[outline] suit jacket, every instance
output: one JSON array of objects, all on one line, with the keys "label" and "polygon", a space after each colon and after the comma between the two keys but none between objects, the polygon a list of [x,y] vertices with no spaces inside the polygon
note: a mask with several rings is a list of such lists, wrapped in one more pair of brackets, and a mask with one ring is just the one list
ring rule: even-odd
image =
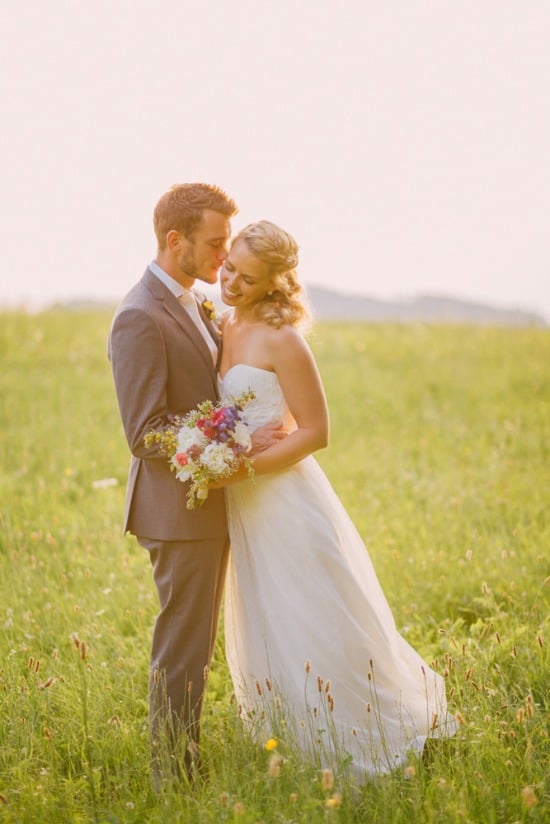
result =
[{"label": "suit jacket", "polygon": [[[109,336],[109,353],[121,417],[127,441],[132,455],[127,488],[124,530],[141,537],[169,541],[176,541],[220,537],[227,533],[224,490],[212,490],[203,506],[190,511],[185,507],[188,484],[179,482],[171,471],[166,455],[161,454],[157,446],[146,450],[143,437],[150,429],[164,427],[170,414],[184,414],[206,399],[218,400],[218,392],[216,372],[207,346],[192,320],[173,294],[148,268],[142,278],[124,298],[115,313]],[[218,334],[203,313],[203,318],[218,342]]]}]

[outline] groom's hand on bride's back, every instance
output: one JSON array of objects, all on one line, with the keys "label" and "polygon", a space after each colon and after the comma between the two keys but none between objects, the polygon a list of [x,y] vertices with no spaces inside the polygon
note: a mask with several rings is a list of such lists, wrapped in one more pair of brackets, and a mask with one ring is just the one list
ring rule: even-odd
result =
[{"label": "groom's hand on bride's back", "polygon": [[283,427],[282,423],[276,424],[267,424],[257,429],[252,433],[251,438],[252,446],[247,457],[252,457],[274,445],[288,436],[288,432]]}]

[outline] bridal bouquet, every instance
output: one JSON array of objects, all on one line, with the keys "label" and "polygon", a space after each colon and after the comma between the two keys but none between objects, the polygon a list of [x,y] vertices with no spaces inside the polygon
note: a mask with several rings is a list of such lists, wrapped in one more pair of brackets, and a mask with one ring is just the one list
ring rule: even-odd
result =
[{"label": "bridal bouquet", "polygon": [[170,424],[161,430],[152,430],[145,435],[145,444],[147,448],[158,444],[162,453],[167,455],[177,479],[183,482],[190,481],[187,497],[187,508],[192,509],[203,504],[208,496],[208,486],[210,482],[230,477],[244,463],[251,475],[253,471],[251,463],[246,454],[252,445],[248,429],[241,417],[243,407],[255,397],[253,392],[247,392],[231,401],[215,404],[211,401],[205,401],[184,416],[175,416]]}]

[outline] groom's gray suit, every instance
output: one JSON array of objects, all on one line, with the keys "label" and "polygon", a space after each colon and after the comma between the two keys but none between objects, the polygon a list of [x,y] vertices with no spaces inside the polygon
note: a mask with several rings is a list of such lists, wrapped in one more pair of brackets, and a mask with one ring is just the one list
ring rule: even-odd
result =
[{"label": "groom's gray suit", "polygon": [[[170,470],[167,458],[155,448],[145,449],[144,436],[148,430],[166,425],[169,415],[184,414],[204,400],[218,398],[217,379],[211,353],[190,316],[171,291],[149,270],[121,302],[114,317],[109,338],[109,353],[123,426],[132,456],[127,491],[124,529],[134,534],[150,554],[160,601],[160,611],[154,627],[151,659],[150,710],[154,742],[165,720],[176,734],[183,726],[188,737],[197,742],[205,674],[213,652],[228,554],[228,542],[224,490],[212,490],[203,506],[191,511],[186,508],[187,485],[177,481]],[[214,339],[219,343],[218,334],[200,307],[201,314]],[[185,760],[189,768],[189,751]]]}]

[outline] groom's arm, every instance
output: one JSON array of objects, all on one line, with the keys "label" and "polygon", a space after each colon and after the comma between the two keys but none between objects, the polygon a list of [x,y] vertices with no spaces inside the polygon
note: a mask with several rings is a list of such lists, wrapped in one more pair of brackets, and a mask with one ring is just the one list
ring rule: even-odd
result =
[{"label": "groom's arm", "polygon": [[146,448],[144,442],[145,433],[153,429],[162,429],[168,422],[167,399],[166,395],[167,367],[164,345],[158,327],[143,310],[132,307],[122,309],[114,319],[109,342],[109,355],[122,422],[129,448],[133,455],[140,458],[166,460],[165,456],[157,446]]}]

